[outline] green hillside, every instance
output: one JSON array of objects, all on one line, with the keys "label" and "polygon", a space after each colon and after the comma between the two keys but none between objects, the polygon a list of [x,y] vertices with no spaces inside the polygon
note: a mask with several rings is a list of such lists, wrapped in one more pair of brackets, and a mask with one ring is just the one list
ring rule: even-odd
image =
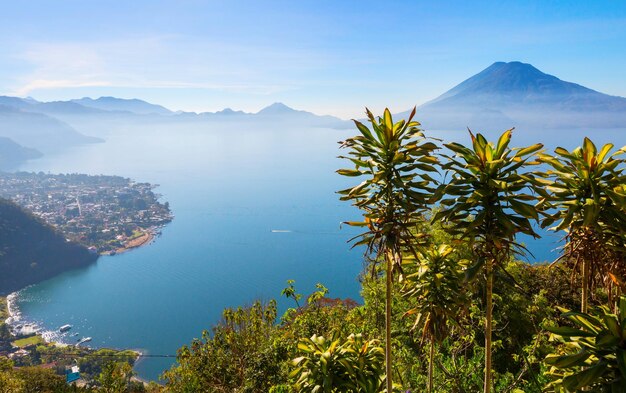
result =
[{"label": "green hillside", "polygon": [[92,254],[82,246],[69,242],[52,228],[6,199],[0,199],[0,272],[0,294],[6,294],[37,282],[44,280],[67,270],[87,265],[97,260],[97,255]]}]

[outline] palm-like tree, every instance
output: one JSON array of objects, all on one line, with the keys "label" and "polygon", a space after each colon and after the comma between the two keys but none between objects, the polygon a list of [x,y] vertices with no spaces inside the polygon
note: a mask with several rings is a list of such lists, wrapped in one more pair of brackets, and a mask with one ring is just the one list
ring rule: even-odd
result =
[{"label": "palm-like tree", "polygon": [[414,121],[415,108],[406,121],[393,122],[390,111],[386,108],[383,116],[376,118],[370,111],[366,110],[368,119],[371,124],[371,130],[359,121],[354,121],[361,134],[341,142],[341,147],[349,149],[348,155],[342,158],[350,160],[354,165],[354,169],[341,169],[337,171],[340,175],[359,177],[364,176],[365,180],[356,186],[340,191],[341,200],[350,201],[363,212],[364,220],[357,222],[347,222],[348,225],[363,227],[368,230],[355,238],[355,245],[366,245],[366,253],[385,260],[386,292],[386,344],[385,353],[387,392],[392,392],[391,329],[391,304],[393,272],[401,268],[403,253],[412,251],[415,241],[415,235],[412,231],[422,212],[433,202],[434,188],[434,180],[427,172],[436,172],[437,158],[432,155],[437,148],[435,144],[426,140],[418,122]]},{"label": "palm-like tree", "polygon": [[606,144],[599,151],[590,139],[584,138],[583,145],[571,151],[558,147],[555,151],[556,156],[540,154],[538,160],[550,166],[551,170],[539,173],[538,181],[546,187],[539,190],[549,206],[557,210],[545,216],[541,226],[546,227],[558,222],[552,229],[557,231],[566,230],[566,240],[565,251],[559,260],[565,260],[573,264],[574,269],[580,271],[582,289],[581,300],[581,311],[586,313],[588,306],[589,290],[594,282],[602,282],[610,287],[624,271],[624,235],[626,231],[626,177],[623,173],[624,160],[616,157],[626,152],[625,147],[609,155],[614,144]]},{"label": "palm-like tree", "polygon": [[454,142],[444,145],[456,155],[450,158],[442,167],[452,176],[450,181],[439,188],[439,192],[444,195],[441,201],[442,210],[433,216],[433,221],[443,220],[448,223],[447,230],[453,234],[471,243],[478,262],[476,266],[484,270],[486,297],[485,326],[485,369],[484,392],[491,392],[492,377],[491,349],[492,343],[492,317],[493,307],[492,300],[494,269],[501,268],[514,252],[524,252],[523,247],[515,241],[516,234],[523,233],[534,237],[538,237],[531,225],[530,219],[538,220],[537,208],[528,202],[534,202],[537,198],[530,192],[535,188],[531,173],[520,173],[526,165],[537,163],[529,159],[544,146],[538,144],[524,148],[508,148],[513,130],[507,130],[500,137],[496,144],[489,142],[480,134],[475,135],[470,132],[472,149]]},{"label": "palm-like tree", "polygon": [[[449,322],[456,322],[459,317],[460,311],[467,301],[464,291],[464,280],[467,261],[456,258],[453,247],[445,244],[434,246],[419,251],[415,263],[408,263],[407,272],[404,287],[404,296],[409,297],[414,300],[415,307],[408,311],[404,315],[415,315],[415,322],[412,329],[420,328],[422,333],[422,339],[430,341],[428,380],[428,392],[433,392],[434,362],[434,354],[435,344],[440,344],[449,334],[450,326]],[[408,271],[412,267],[417,267],[412,273]]]}]

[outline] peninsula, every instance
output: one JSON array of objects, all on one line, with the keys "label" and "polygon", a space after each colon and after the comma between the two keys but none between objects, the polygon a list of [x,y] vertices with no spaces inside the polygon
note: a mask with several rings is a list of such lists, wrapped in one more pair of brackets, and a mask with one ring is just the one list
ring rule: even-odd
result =
[{"label": "peninsula", "polygon": [[115,254],[148,243],[158,232],[161,227],[172,220],[172,215],[167,202],[163,203],[159,202],[159,195],[153,192],[155,185],[137,182],[118,176],[94,176],[82,174],[53,174],[20,172],[16,173],[0,173],[0,196],[12,201],[54,227],[69,240],[85,246],[94,254]]}]

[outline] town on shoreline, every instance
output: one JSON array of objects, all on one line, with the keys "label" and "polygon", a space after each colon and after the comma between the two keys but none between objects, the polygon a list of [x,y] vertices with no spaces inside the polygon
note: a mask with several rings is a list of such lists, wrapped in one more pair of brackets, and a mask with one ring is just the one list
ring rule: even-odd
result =
[{"label": "town on shoreline", "polygon": [[152,192],[156,185],[136,182],[119,176],[106,176],[102,175],[30,173],[26,172],[8,173],[0,172],[0,197],[8,199],[40,218],[63,234],[68,240],[82,244],[94,253],[113,255],[149,243],[159,232],[162,227],[173,219],[168,202],[163,203],[159,202],[159,195]]}]

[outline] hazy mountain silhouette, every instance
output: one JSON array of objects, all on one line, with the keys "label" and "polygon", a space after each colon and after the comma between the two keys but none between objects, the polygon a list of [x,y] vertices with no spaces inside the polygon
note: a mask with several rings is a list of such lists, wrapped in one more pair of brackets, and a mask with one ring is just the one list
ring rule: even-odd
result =
[{"label": "hazy mountain silhouette", "polygon": [[4,96],[0,96],[0,105],[4,105],[10,107],[33,112],[55,115],[89,115],[106,114],[112,112],[117,115],[120,112],[124,112],[141,115],[148,114],[158,114],[169,115],[174,113],[159,105],[152,104],[142,100],[136,99],[123,99],[112,97],[102,97],[95,99],[87,97],[65,101],[40,102],[31,98],[24,99],[15,97]]},{"label": "hazy mountain silhouette", "polygon": [[43,154],[37,150],[21,146],[9,138],[4,137],[0,137],[0,170],[4,170],[11,169],[18,166],[26,160],[40,158]]},{"label": "hazy mountain silhouette", "polygon": [[341,128],[352,127],[353,125],[349,122],[333,116],[327,115],[319,115],[306,111],[294,109],[280,102],[276,102],[262,109],[253,115],[255,119],[264,119],[275,120],[280,119],[281,121],[298,122],[302,123],[303,125],[334,128]]},{"label": "hazy mountain silhouette", "polygon": [[0,136],[9,138],[23,146],[36,149],[44,153],[58,151],[68,147],[88,143],[102,142],[101,139],[84,135],[80,133],[66,123],[48,115],[41,113],[31,112],[8,106],[0,105]]},{"label": "hazy mountain silhouette", "polygon": [[121,111],[130,112],[138,114],[152,114],[171,115],[173,112],[162,106],[149,103],[145,101],[137,99],[124,99],[113,97],[101,97],[95,100],[85,96],[84,98],[71,100],[71,102],[87,107],[107,111]]},{"label": "hazy mountain silhouette", "polygon": [[306,111],[294,109],[282,103],[278,102],[266,107],[255,113],[251,113],[238,110],[236,111],[230,108],[226,108],[220,111],[196,113],[192,112],[177,112],[175,116],[170,117],[168,120],[174,121],[178,120],[185,121],[201,122],[208,121],[253,122],[273,123],[280,124],[287,130],[292,130],[294,126],[338,128],[342,129],[348,127],[352,127],[352,123],[336,117],[325,115],[319,115]]},{"label": "hazy mountain silhouette", "polygon": [[459,84],[435,99],[424,104],[418,108],[418,116],[428,128],[450,129],[470,127],[475,128],[506,128],[514,126],[528,126],[538,128],[584,127],[599,128],[623,127],[626,123],[626,98],[607,95],[574,83],[564,81],[554,76],[542,72],[532,65],[519,62],[496,62],[484,70]]},{"label": "hazy mountain silhouette", "polygon": [[265,116],[269,115],[274,116],[300,114],[307,114],[311,112],[299,111],[289,107],[281,102],[276,102],[262,109],[255,114]]}]

